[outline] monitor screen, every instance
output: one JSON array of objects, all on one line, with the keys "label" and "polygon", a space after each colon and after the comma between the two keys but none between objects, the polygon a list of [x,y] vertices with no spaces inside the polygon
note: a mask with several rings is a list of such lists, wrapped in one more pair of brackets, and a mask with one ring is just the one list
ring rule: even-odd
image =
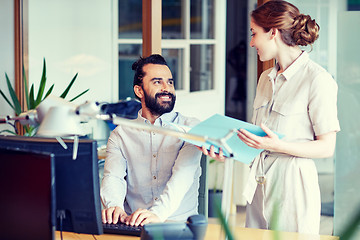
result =
[{"label": "monitor screen", "polygon": [[101,217],[101,209],[97,149],[97,144],[96,140],[84,139],[80,139],[78,144],[77,157],[73,161],[73,140],[69,139],[63,139],[68,149],[66,149],[54,138],[27,137],[19,136],[0,136],[0,145],[23,150],[36,150],[53,154],[55,158],[55,175],[56,179],[55,184],[56,206],[56,229],[60,231],[66,231],[78,233],[99,234],[103,233]]},{"label": "monitor screen", "polygon": [[2,192],[0,199],[0,223],[1,239],[40,239],[49,240],[54,239],[54,235],[55,221],[54,217],[55,207],[53,196],[54,192],[54,157],[52,154],[26,150],[27,151],[6,149],[0,144],[0,188]]}]

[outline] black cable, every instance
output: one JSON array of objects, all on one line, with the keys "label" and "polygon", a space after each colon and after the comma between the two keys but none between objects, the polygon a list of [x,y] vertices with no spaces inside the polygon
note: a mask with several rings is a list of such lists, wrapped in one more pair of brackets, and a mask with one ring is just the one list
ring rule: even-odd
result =
[{"label": "black cable", "polygon": [[14,124],[10,123],[8,123],[12,126],[13,126],[14,129],[16,134],[18,134],[18,129],[17,128],[15,123],[18,122],[19,121],[15,121],[15,122]]},{"label": "black cable", "polygon": [[58,209],[57,214],[57,218],[60,218],[60,225],[59,223],[60,227],[60,231],[59,229],[60,233],[60,239],[63,240],[62,229],[63,219],[65,219],[65,212],[64,210],[60,210],[60,212]]},{"label": "black cable", "polygon": [[[18,131],[16,125],[11,123],[12,122],[6,122],[6,124],[8,124],[13,127],[16,134],[18,134]],[[0,133],[5,132],[8,130],[4,130],[0,132]]]},{"label": "black cable", "polygon": [[62,219],[60,216],[60,239],[63,240],[62,229]]},{"label": "black cable", "polygon": [[60,239],[63,240],[62,229],[62,216],[60,216]]}]

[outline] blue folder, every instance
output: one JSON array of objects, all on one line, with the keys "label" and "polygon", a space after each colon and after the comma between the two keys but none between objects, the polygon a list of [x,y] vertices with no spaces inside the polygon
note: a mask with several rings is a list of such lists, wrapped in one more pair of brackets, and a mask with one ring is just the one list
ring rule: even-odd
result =
[{"label": "blue folder", "polygon": [[[232,155],[233,159],[240,161],[246,164],[248,164],[259,154],[264,150],[252,148],[248,146],[238,138],[236,131],[240,129],[244,129],[256,135],[261,136],[266,136],[266,133],[258,126],[236,119],[218,114],[212,116],[196,125],[188,131],[188,133],[201,136],[207,137],[208,139],[206,143],[201,142],[187,139],[183,139],[183,140],[198,146],[205,146],[208,150],[212,144],[214,146],[215,152],[218,153],[220,146],[223,151],[224,155],[228,157]],[[221,139],[225,140],[223,144],[219,143]],[[284,136],[283,135],[276,133],[280,138]]]}]

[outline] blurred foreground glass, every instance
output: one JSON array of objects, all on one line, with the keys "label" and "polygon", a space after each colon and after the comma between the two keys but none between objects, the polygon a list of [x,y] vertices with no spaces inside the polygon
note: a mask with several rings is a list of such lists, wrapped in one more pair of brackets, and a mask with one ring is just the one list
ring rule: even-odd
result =
[{"label": "blurred foreground glass", "polygon": [[[360,26],[360,14],[357,12],[341,12],[338,17],[337,48],[337,72],[338,94],[338,116],[341,128],[341,131],[337,133],[337,138],[335,162],[335,186],[334,235],[339,235],[352,221],[359,209],[360,205],[360,194],[358,185],[356,184],[359,180],[360,158],[360,131],[358,126],[360,115],[360,70],[359,66],[360,58],[360,47],[358,40],[360,37],[360,28],[351,26]],[[354,222],[355,235],[350,239],[360,239],[360,224]]]}]

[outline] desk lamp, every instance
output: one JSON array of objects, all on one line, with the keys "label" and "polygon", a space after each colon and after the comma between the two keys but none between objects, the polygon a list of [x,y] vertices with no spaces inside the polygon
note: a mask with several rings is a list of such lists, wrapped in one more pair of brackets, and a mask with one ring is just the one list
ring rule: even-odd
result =
[{"label": "desk lamp", "polygon": [[23,113],[16,117],[7,116],[4,121],[1,121],[1,123],[6,123],[11,120],[18,121],[23,125],[39,126],[36,136],[51,137],[55,137],[62,146],[67,149],[66,143],[62,140],[62,137],[69,137],[73,136],[74,138],[73,159],[75,160],[77,156],[78,136],[82,136],[84,134],[80,127],[81,117],[75,113],[76,105],[71,103],[67,101],[62,98],[50,95],[38,105],[37,108]]}]

